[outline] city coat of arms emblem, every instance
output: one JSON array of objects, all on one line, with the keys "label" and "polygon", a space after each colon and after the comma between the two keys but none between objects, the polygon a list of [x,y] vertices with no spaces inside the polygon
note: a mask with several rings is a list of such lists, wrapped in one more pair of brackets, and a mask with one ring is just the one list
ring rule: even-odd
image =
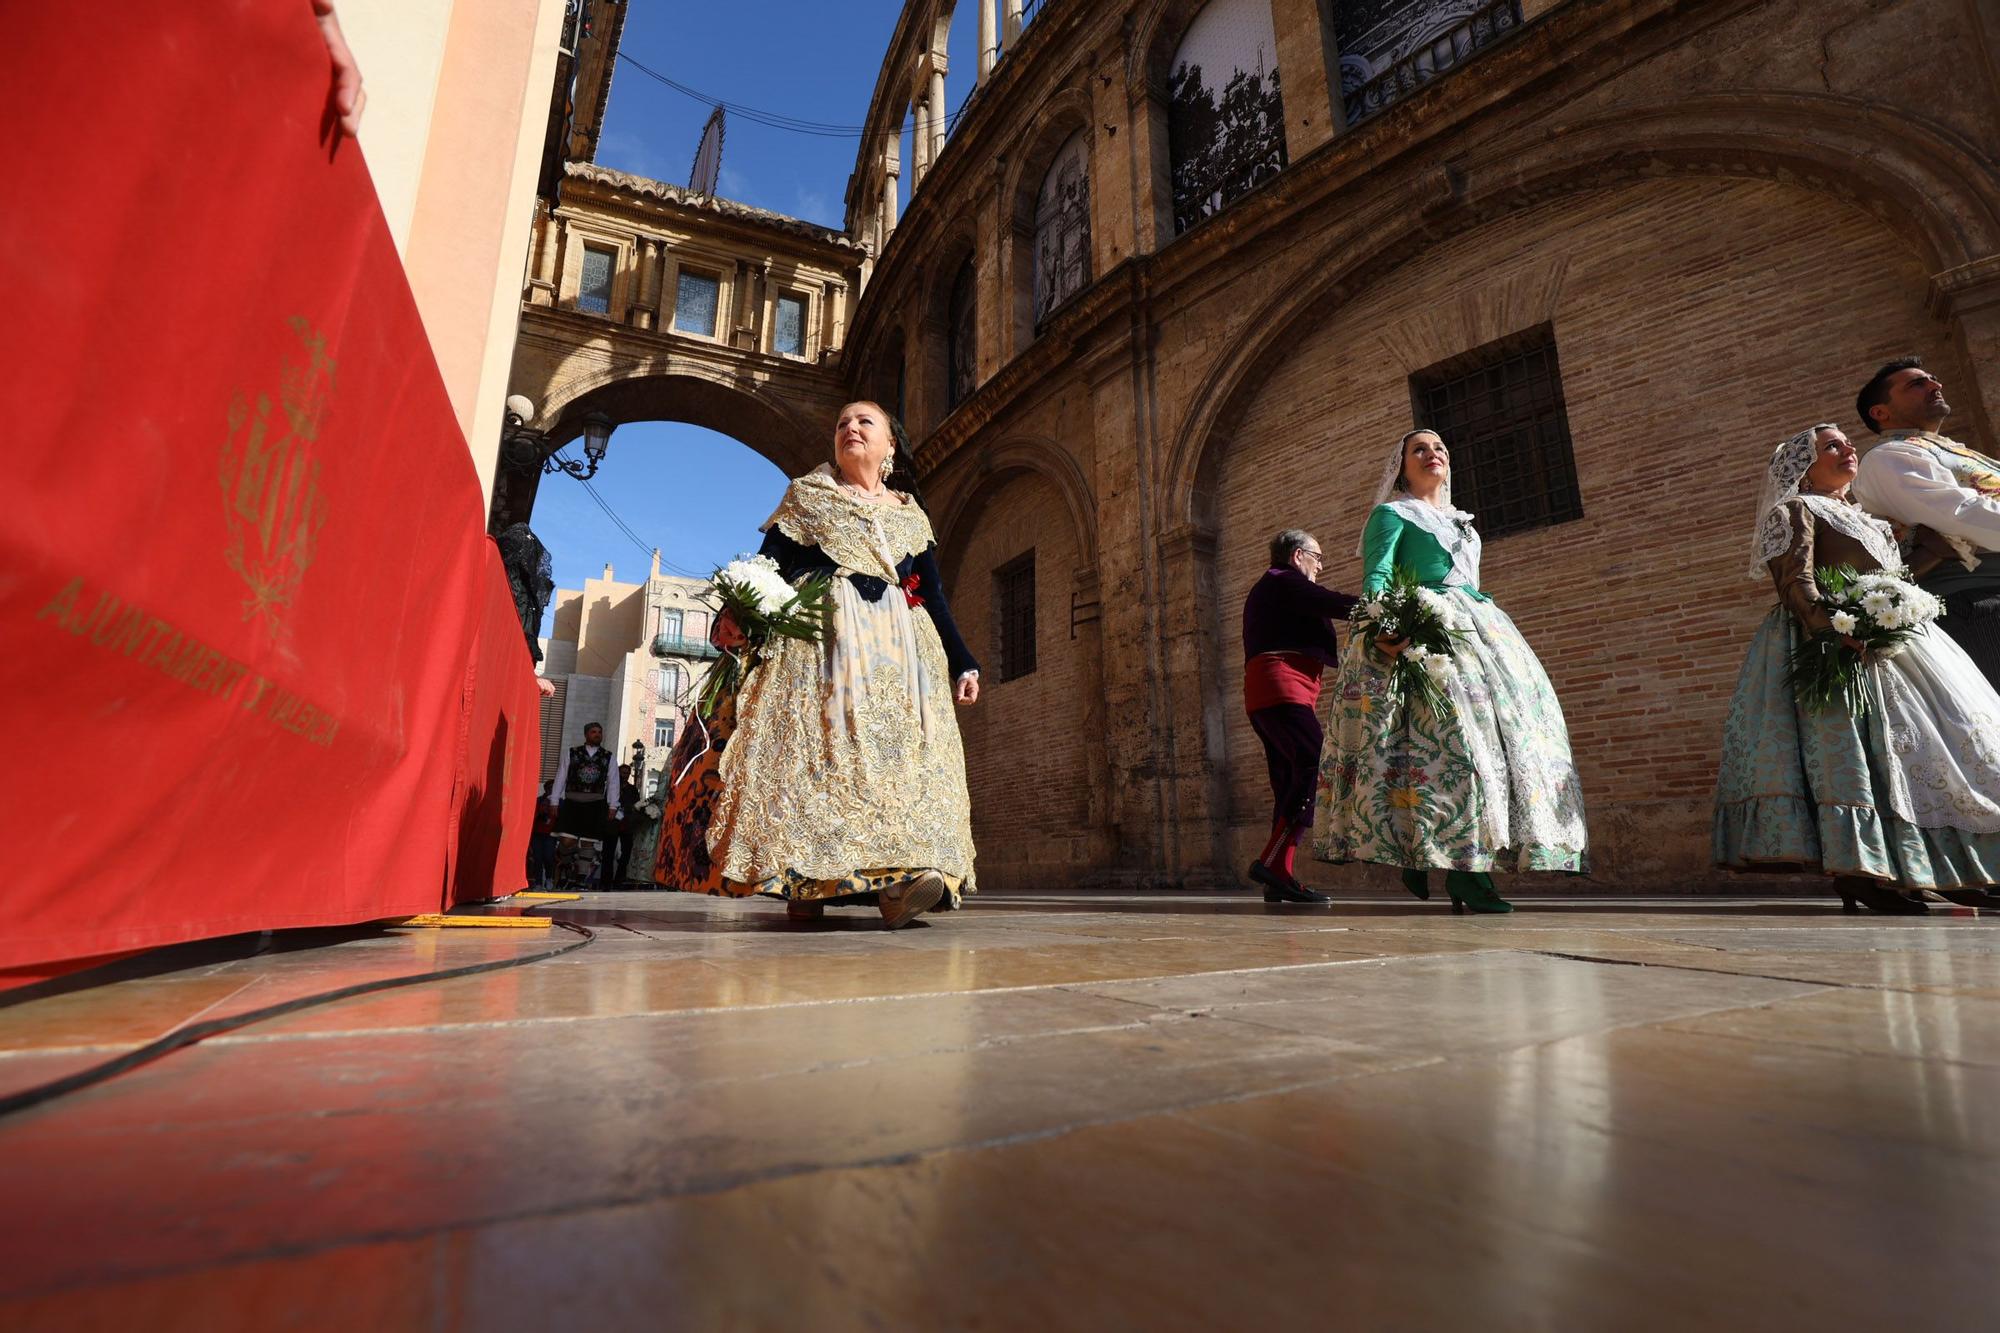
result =
[{"label": "city coat of arms emblem", "polygon": [[277,404],[266,393],[234,395],[228,411],[228,432],[220,456],[219,477],[229,538],[224,558],[245,582],[244,620],[261,619],[272,631],[283,629],[283,617],[314,557],[318,536],[326,517],[326,502],[319,484],[321,464],[312,451],[334,383],[335,364],[326,354],[324,334],[315,333],[306,319],[294,316],[287,323],[302,345],[303,355],[289,358],[280,373]]}]

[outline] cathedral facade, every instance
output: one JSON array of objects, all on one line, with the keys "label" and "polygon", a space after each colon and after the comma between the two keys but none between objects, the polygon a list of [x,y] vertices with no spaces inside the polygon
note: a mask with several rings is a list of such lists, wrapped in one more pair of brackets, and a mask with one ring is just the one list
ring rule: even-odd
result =
[{"label": "cathedral facade", "polygon": [[[1708,813],[1724,713],[1747,639],[1773,592],[1744,574],[1756,487],[1775,442],[1821,419],[1855,432],[1854,391],[1880,360],[1916,351],[1952,386],[1959,435],[1988,444],[2000,402],[2000,42],[1989,7],[1949,0],[1859,10],[1838,0],[1419,0],[1053,0],[1025,16],[984,4],[981,69],[946,138],[941,83],[950,3],[913,0],[893,37],[868,120],[885,132],[862,152],[849,190],[849,231],[873,256],[844,357],[851,386],[895,406],[909,422],[960,621],[987,662],[985,698],[963,717],[984,883],[1002,885],[1227,882],[1268,833],[1264,766],[1242,712],[1237,615],[1275,529],[1301,525],[1320,537],[1334,587],[1358,582],[1355,546],[1389,447],[1415,424],[1439,427],[1454,449],[1457,499],[1487,535],[1484,581],[1540,653],[1563,700],[1589,804],[1594,882],[1626,889],[1711,884]],[[890,129],[915,121],[911,152]]]}]

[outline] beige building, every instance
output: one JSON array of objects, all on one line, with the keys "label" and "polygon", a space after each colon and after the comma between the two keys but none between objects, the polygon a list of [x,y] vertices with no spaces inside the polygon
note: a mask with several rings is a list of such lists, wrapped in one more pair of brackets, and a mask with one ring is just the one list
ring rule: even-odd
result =
[{"label": "beige building", "polygon": [[586,579],[582,588],[555,590],[552,633],[540,641],[543,654],[540,674],[555,684],[555,694],[542,702],[542,780],[553,778],[564,749],[583,743],[583,730],[591,721],[603,724],[605,744],[627,763],[635,741],[644,747],[645,782],[640,789],[648,794],[689,716],[701,678],[718,654],[708,643],[711,610],[699,597],[707,581],[661,574],[656,551],[649,576],[642,583],[620,582],[608,563],[601,578]]}]

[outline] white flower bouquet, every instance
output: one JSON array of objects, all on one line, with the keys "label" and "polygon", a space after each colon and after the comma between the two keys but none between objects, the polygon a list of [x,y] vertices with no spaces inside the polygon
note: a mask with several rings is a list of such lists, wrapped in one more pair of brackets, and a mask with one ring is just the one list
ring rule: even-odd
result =
[{"label": "white flower bouquet", "polygon": [[[1941,600],[1908,582],[1900,570],[1857,574],[1850,565],[1816,571],[1821,603],[1828,613],[1831,628],[1803,637],[1791,654],[1788,679],[1802,705],[1820,711],[1838,707],[1858,717],[1869,710],[1868,696],[1861,685],[1863,668],[1868,660],[1892,656],[1943,612]],[[1862,645],[1858,652],[1849,641]]]},{"label": "white flower bouquet", "polygon": [[1407,645],[1389,667],[1392,685],[1405,706],[1421,702],[1441,721],[1452,708],[1448,691],[1457,671],[1450,653],[1455,642],[1464,638],[1466,631],[1447,597],[1399,571],[1379,593],[1359,603],[1351,614],[1353,633],[1371,643],[1378,638],[1407,640]]},{"label": "white flower bouquet", "polygon": [[[795,588],[784,579],[775,560],[765,555],[741,555],[714,571],[705,596],[721,615],[729,616],[746,637],[749,653],[753,655],[776,638],[816,642],[824,641],[829,626],[831,575],[820,574],[806,579]],[[746,655],[726,648],[705,677],[697,705],[698,715],[711,716],[722,699],[736,693],[747,667]]]}]

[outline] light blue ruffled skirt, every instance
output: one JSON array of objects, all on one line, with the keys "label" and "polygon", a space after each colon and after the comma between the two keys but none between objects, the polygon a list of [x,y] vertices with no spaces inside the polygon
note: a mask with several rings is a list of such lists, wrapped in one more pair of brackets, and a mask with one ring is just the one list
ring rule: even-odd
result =
[{"label": "light blue ruffled skirt", "polygon": [[1959,646],[1933,626],[1913,638],[1897,655],[1867,668],[1866,684],[1873,706],[1865,716],[1801,708],[1786,681],[1789,658],[1799,631],[1793,615],[1779,606],[1761,622],[1740,674],[1726,723],[1713,820],[1713,855],[1717,864],[1739,870],[1803,870],[1870,878],[1918,889],[1973,887],[2000,882],[2000,698]]}]

